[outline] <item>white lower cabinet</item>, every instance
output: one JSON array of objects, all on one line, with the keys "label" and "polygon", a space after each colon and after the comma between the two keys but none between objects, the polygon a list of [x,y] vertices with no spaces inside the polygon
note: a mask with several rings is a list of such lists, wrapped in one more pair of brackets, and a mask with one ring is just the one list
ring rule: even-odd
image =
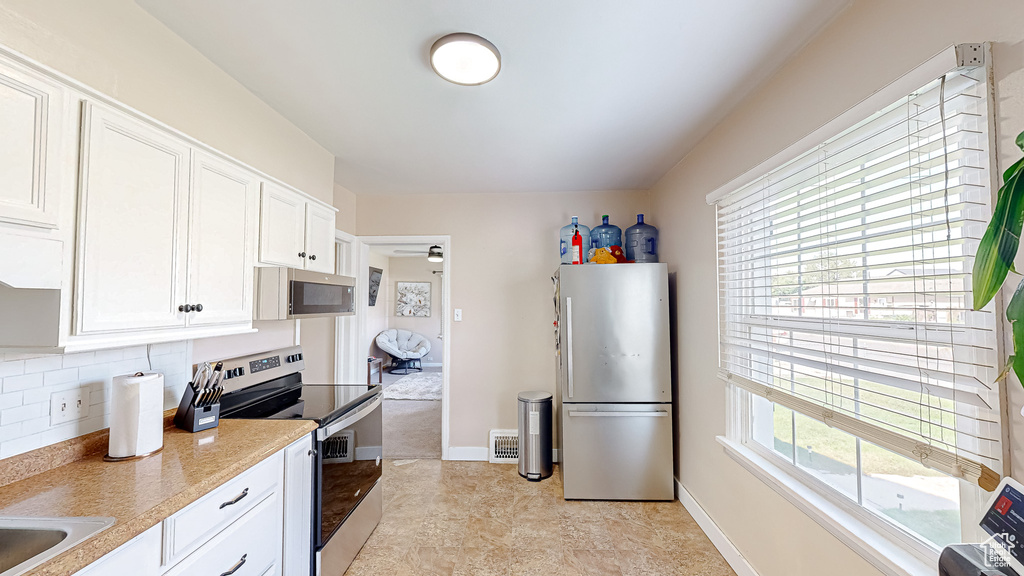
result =
[{"label": "white lower cabinet", "polygon": [[179,576],[203,574],[241,576],[310,576],[311,539],[312,455],[311,436],[306,436],[223,484],[198,500],[79,572],[75,576],[108,576],[123,574],[138,576]]},{"label": "white lower cabinet", "polygon": [[283,576],[307,576],[311,575],[312,557],[312,501],[313,461],[314,455],[311,435],[285,448],[285,453],[283,518],[284,528],[282,571]]},{"label": "white lower cabinet", "polygon": [[159,576],[160,569],[161,525],[156,525],[101,558],[86,568],[76,573],[76,576],[102,576],[125,575],[130,574],[134,576]]},{"label": "white lower cabinet", "polygon": [[[219,533],[165,574],[169,576],[204,574],[229,574],[233,576],[262,576],[269,569],[280,565],[280,546],[282,530],[281,515],[281,503],[278,492],[268,496],[240,518]],[[272,571],[271,575],[279,575],[280,571]]]}]

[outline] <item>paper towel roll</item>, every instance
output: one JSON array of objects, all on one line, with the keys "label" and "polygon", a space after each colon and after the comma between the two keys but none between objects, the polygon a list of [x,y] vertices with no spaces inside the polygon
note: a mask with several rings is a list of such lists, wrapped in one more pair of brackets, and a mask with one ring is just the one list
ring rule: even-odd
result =
[{"label": "paper towel roll", "polygon": [[109,457],[122,458],[147,454],[162,448],[163,438],[163,375],[159,373],[137,373],[133,375],[122,375],[113,377],[111,405],[109,448]]}]

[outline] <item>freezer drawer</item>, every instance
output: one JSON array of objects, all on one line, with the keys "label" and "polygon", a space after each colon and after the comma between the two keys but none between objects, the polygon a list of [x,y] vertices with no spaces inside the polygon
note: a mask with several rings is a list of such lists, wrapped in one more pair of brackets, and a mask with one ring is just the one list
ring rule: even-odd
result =
[{"label": "freezer drawer", "polygon": [[565,499],[636,500],[674,500],[674,493],[671,404],[573,404],[563,403],[561,409],[561,469]]}]

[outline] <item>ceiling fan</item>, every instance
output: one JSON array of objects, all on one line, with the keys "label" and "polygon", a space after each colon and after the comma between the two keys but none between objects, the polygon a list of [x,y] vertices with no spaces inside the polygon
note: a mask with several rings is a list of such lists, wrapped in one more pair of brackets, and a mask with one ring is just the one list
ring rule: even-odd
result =
[{"label": "ceiling fan", "polygon": [[395,254],[399,253],[423,255],[427,255],[427,260],[431,262],[443,262],[443,253],[442,248],[438,245],[433,245],[425,252],[421,250],[404,250],[398,249],[394,250]]}]

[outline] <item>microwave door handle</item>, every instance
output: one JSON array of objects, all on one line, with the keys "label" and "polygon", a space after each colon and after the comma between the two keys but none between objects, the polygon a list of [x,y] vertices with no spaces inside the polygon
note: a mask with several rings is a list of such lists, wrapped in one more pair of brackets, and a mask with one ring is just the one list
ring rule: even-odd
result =
[{"label": "microwave door handle", "polygon": [[567,371],[567,392],[568,398],[572,398],[574,393],[573,362],[573,341],[572,318],[572,301],[571,297],[566,297],[566,347]]},{"label": "microwave door handle", "polygon": [[336,433],[354,424],[358,421],[372,412],[381,405],[383,397],[381,392],[372,400],[368,402],[354,414],[330,425],[324,428],[317,429],[317,441],[322,441]]}]

